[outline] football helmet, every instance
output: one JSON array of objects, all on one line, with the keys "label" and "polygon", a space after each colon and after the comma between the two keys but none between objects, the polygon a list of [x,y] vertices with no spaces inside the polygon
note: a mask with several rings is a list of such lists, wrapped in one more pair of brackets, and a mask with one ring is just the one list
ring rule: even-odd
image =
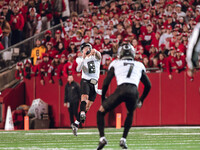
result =
[{"label": "football helmet", "polygon": [[123,45],[119,47],[118,52],[118,58],[120,59],[124,59],[122,60],[126,59],[124,60],[129,59],[134,60],[135,55],[135,51],[134,47],[130,44],[123,44]]},{"label": "football helmet", "polygon": [[80,50],[83,54],[83,50],[85,47],[89,47],[88,52],[87,50],[86,55],[90,54],[90,53],[92,49],[92,45],[89,43],[84,43],[80,46]]}]

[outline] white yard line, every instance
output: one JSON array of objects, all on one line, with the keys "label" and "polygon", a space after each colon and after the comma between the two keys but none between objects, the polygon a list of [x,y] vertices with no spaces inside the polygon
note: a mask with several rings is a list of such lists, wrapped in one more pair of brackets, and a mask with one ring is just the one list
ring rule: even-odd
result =
[{"label": "white yard line", "polygon": [[[149,135],[153,135],[157,136],[158,134],[158,136],[163,135],[200,135],[200,133],[151,133],[139,132],[139,134]],[[25,135],[72,135],[72,133],[63,133],[57,132],[59,133],[25,133]],[[78,135],[90,135],[99,134],[98,132],[79,132]],[[105,134],[111,135],[115,135],[122,134],[122,132],[108,132]],[[129,134],[138,134],[138,132],[129,132]]]}]

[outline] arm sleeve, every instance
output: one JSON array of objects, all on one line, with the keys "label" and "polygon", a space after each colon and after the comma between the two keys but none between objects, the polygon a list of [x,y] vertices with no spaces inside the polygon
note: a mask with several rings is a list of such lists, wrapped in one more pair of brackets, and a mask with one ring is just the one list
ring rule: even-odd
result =
[{"label": "arm sleeve", "polygon": [[68,101],[67,102],[68,98],[68,94],[67,87],[67,83],[65,87],[65,92],[64,103],[67,103]]},{"label": "arm sleeve", "polygon": [[151,88],[151,84],[149,79],[145,72],[143,70],[142,75],[142,76],[140,80],[141,80],[141,81],[144,85],[144,89],[142,94],[140,98],[141,102],[142,100],[142,103],[148,94]]},{"label": "arm sleeve", "polygon": [[76,70],[77,72],[81,72],[84,62],[84,59],[82,57],[79,62],[76,63],[78,64]]},{"label": "arm sleeve", "polygon": [[104,80],[102,90],[102,103],[105,99],[105,96],[108,89],[108,87],[111,81],[114,76],[114,67],[111,67],[107,74],[106,78]]},{"label": "arm sleeve", "polygon": [[101,53],[99,51],[95,50],[96,51],[95,55],[96,59],[101,60]]},{"label": "arm sleeve", "polygon": [[200,24],[197,24],[195,27],[189,40],[187,52],[186,57],[187,64],[189,69],[193,69],[194,66],[193,65],[192,59],[194,52],[194,48],[196,44],[198,41],[197,41],[200,37]]}]

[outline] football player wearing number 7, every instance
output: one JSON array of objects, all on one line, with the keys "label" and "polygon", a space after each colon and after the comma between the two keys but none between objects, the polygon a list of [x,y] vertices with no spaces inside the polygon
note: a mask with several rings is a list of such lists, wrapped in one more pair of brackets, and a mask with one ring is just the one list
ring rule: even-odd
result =
[{"label": "football player wearing number 7", "polygon": [[101,90],[98,90],[98,81],[100,72],[101,54],[101,53],[94,49],[93,50],[91,44],[87,43],[83,43],[80,47],[80,49],[82,53],[82,57],[78,57],[76,60],[77,64],[78,64],[76,69],[78,73],[79,72],[82,70],[82,74],[80,86],[81,86],[81,97],[80,112],[78,116],[76,121],[71,125],[73,132],[74,135],[77,136],[77,132],[80,122],[84,122],[86,118],[86,112],[89,110],[93,103],[95,99],[97,94],[100,94],[101,96]]},{"label": "football player wearing number 7", "polygon": [[[120,140],[120,145],[123,149],[127,149],[128,147],[126,143],[126,139],[128,135],[129,129],[131,128],[133,117],[133,113],[136,108],[137,107],[141,107],[144,100],[148,94],[151,88],[151,84],[145,72],[146,69],[142,63],[137,61],[134,61],[135,51],[132,45],[128,44],[123,44],[118,50],[118,60],[115,60],[110,64],[107,75],[104,81],[102,89],[102,104],[99,109],[97,113],[97,124],[100,136],[100,140],[97,149],[98,150],[102,149],[107,143],[107,141],[104,134],[104,118],[105,114],[113,109],[123,102],[125,102],[127,110],[127,114],[126,119],[124,125],[124,129],[122,137]],[[116,76],[117,82],[117,87],[114,93],[111,95],[106,99],[105,96],[106,93],[109,85],[111,81],[114,76]],[[138,89],[138,85],[140,81],[144,84],[144,89],[142,94],[140,98],[139,99]]]}]

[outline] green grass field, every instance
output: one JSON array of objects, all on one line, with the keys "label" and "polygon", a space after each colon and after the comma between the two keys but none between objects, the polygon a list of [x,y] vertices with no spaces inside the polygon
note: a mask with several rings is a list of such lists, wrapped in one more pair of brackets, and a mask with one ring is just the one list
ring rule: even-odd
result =
[{"label": "green grass field", "polygon": [[[26,149],[24,150],[33,149],[39,149],[72,150],[95,150],[97,146],[99,139],[98,129],[85,128],[87,129],[79,129],[77,138],[73,135],[71,129],[46,130],[41,130],[19,131],[0,131],[0,150],[5,149]],[[163,127],[159,128],[155,127],[146,127],[142,128],[138,127],[134,127],[130,130],[127,142],[129,149],[141,149],[139,150],[149,149],[153,150],[154,149],[160,150],[161,149],[169,149],[167,150],[177,149],[186,150],[184,149],[200,150],[200,127]],[[105,146],[104,150],[116,150],[120,149],[119,145],[119,141],[121,137],[123,129],[107,128],[105,129],[106,137],[108,141],[108,145]]]}]

